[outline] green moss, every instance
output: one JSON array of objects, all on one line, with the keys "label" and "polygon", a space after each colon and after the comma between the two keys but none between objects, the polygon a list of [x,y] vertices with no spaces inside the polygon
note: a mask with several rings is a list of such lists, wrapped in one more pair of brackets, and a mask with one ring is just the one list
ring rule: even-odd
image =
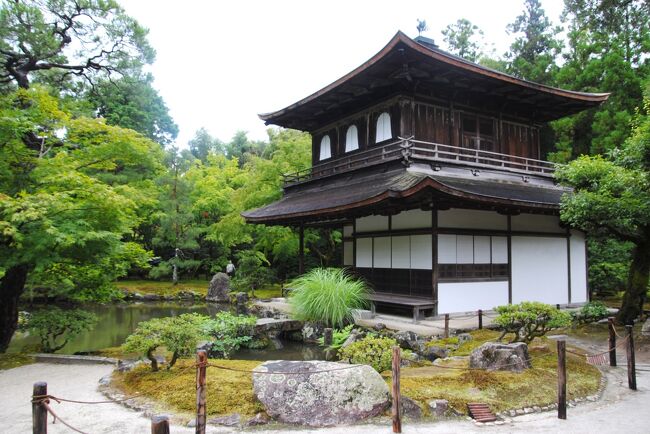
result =
[{"label": "green moss", "polygon": [[499,332],[487,329],[482,329],[480,330],[475,330],[468,333],[472,336],[472,340],[467,341],[462,344],[455,350],[451,352],[450,356],[468,356],[472,351],[480,346],[484,343],[488,341],[494,341],[500,336]]},{"label": "green moss", "polygon": [[168,281],[138,280],[125,280],[114,283],[119,289],[123,289],[133,293],[148,294],[153,294],[169,296],[174,296],[183,291],[191,291],[196,292],[204,296],[207,295],[209,281],[201,280],[193,280],[179,281],[177,285],[173,285],[173,283]]},{"label": "green moss", "polygon": [[255,297],[259,299],[263,299],[276,298],[282,297],[282,285],[278,284],[274,284],[272,285],[268,285],[262,288],[255,290]]},{"label": "green moss", "polygon": [[25,354],[19,353],[4,353],[0,355],[0,370],[6,370],[29,364],[36,362],[33,357]]},{"label": "green moss", "polygon": [[[434,366],[423,368],[403,368],[401,380],[402,393],[420,403],[427,410],[426,403],[433,399],[448,399],[452,407],[461,412],[466,414],[467,402],[486,402],[495,411],[500,411],[528,406],[545,405],[555,402],[557,391],[557,356],[554,350],[538,345],[532,347],[530,353],[533,360],[533,368],[520,373],[447,369]],[[586,363],[584,358],[568,354],[567,367],[569,381],[567,386],[569,399],[596,393],[599,387],[601,375],[598,369]],[[447,366],[468,367],[468,359],[452,360]],[[390,373],[386,372],[384,376],[390,384]]]},{"label": "green moss", "polygon": [[[163,404],[171,410],[182,413],[194,413],[196,406],[196,370],[193,366],[195,360],[179,360],[172,370],[163,369],[157,372],[152,372],[148,366],[140,366],[130,372],[114,374],[112,385],[121,390],[127,395],[140,392],[145,396]],[[209,367],[207,371],[207,406],[208,416],[226,415],[234,413],[238,413],[244,416],[252,416],[264,409],[253,395],[251,374],[236,372]],[[261,363],[257,361],[228,360],[209,360],[214,363],[225,367],[250,371]]]}]

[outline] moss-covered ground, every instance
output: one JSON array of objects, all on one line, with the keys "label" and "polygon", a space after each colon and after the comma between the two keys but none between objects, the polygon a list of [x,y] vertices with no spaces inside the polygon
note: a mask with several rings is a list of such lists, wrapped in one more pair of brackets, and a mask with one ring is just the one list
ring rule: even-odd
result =
[{"label": "moss-covered ground", "polygon": [[[402,393],[420,403],[427,410],[427,402],[434,399],[447,399],[456,410],[465,413],[468,402],[485,402],[495,411],[539,405],[543,406],[555,402],[557,391],[557,356],[554,342],[539,338],[528,347],[534,368],[521,373],[476,371],[452,369],[435,366],[403,368],[401,378]],[[114,375],[114,385],[128,394],[140,392],[174,410],[183,413],[191,413],[195,407],[195,371],[192,367],[193,360],[181,360],[171,371],[151,372],[147,366],[142,366],[131,372]],[[246,416],[254,414],[263,409],[252,393],[252,380],[250,374],[207,368],[209,415],[224,415],[236,412]],[[598,369],[586,363],[583,357],[567,354],[568,388],[568,399],[595,394],[599,388],[601,375]],[[488,330],[472,331],[473,340],[462,344],[451,356],[464,356],[486,341],[496,339],[499,333]],[[212,362],[228,367],[250,370],[260,363],[256,361],[216,360]],[[468,368],[468,358],[451,359],[444,366],[459,368]],[[390,372],[384,372],[382,376],[390,386]]]},{"label": "moss-covered ground", "polygon": [[[129,372],[123,373],[114,373],[113,378],[113,385],[128,395],[140,392],[145,396],[159,402],[166,408],[181,413],[191,413],[195,411],[196,401],[196,370],[194,366],[194,360],[179,360],[175,366],[170,370],[163,368],[157,372],[152,372],[148,366],[142,365]],[[234,413],[238,413],[244,416],[252,416],[263,409],[261,405],[253,395],[251,374],[223,370],[208,366],[207,375],[207,406],[208,416],[226,415]],[[228,360],[210,360],[210,363],[217,363],[222,366],[238,369],[251,370],[261,363],[257,361]]]},{"label": "moss-covered ground", "polygon": [[29,355],[20,353],[2,353],[0,356],[0,370],[6,370],[33,363],[35,362],[33,357]]},{"label": "moss-covered ground", "polygon": [[[203,296],[207,295],[209,281],[203,280],[187,280],[181,281],[176,285],[168,281],[138,280],[124,280],[114,283],[118,288],[133,293],[162,295],[163,296],[176,296],[179,292],[186,291],[193,291]],[[272,285],[268,285],[255,291],[255,297],[260,299],[281,297],[282,287],[279,283]]]}]

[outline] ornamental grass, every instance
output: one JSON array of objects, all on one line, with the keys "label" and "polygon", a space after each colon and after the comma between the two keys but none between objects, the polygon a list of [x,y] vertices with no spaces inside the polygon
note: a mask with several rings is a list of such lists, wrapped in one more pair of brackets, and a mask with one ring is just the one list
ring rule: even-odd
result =
[{"label": "ornamental grass", "polygon": [[365,282],[352,276],[346,270],[331,268],[316,268],[294,280],[291,284],[292,292],[289,300],[294,316],[300,320],[321,322],[331,327],[343,327],[346,323],[353,322],[352,310],[366,307],[368,303],[367,296],[371,291]]}]

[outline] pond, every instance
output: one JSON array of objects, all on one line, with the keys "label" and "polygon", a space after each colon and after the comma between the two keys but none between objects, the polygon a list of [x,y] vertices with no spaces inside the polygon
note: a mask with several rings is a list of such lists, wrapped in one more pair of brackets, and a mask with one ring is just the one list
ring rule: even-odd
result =
[{"label": "pond", "polygon": [[[155,318],[175,316],[185,313],[198,313],[211,316],[222,310],[226,310],[230,306],[204,303],[194,304],[190,303],[186,304],[175,302],[143,302],[139,303],[125,303],[101,305],[87,305],[82,308],[98,316],[98,321],[92,330],[82,333],[64,347],[58,354],[70,354],[91,352],[106,348],[119,346],[135,329],[140,322]],[[283,340],[278,343],[283,347],[260,350],[243,349],[234,355],[233,358],[251,360],[270,360],[274,359],[293,360],[317,360],[325,358],[323,351],[317,346]],[[34,352],[40,342],[37,336],[31,336],[27,333],[16,332],[10,344],[8,352]]]}]

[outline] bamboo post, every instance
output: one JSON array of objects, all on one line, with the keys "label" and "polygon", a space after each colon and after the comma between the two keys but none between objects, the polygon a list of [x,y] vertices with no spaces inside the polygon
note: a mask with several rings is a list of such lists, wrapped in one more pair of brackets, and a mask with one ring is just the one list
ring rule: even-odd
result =
[{"label": "bamboo post", "polygon": [[633,335],[633,325],[626,325],[627,335],[627,360],[628,382],[629,388],[632,390],[637,390],[636,379],[635,359],[635,355]]},{"label": "bamboo post", "polygon": [[33,434],[47,434],[47,411],[44,405],[41,404],[41,399],[35,397],[47,395],[47,382],[37,382],[33,384],[32,412],[33,430]]},{"label": "bamboo post", "polygon": [[402,433],[401,427],[400,388],[400,375],[401,353],[399,346],[393,346],[392,351],[392,421],[393,433]]},{"label": "bamboo post", "polygon": [[156,415],[151,418],[151,434],[170,434],[169,421],[168,416],[162,415]]},{"label": "bamboo post", "polygon": [[444,321],[444,338],[448,338],[449,336],[449,314],[445,314]]},{"label": "bamboo post", "polygon": [[206,426],[206,385],[207,353],[204,349],[197,351],[197,365],[196,388],[196,427],[195,434],[205,434]]},{"label": "bamboo post", "polygon": [[567,419],[566,408],[566,380],[567,382],[566,373],[566,342],[563,340],[558,340],[557,344],[558,366],[557,364],[558,380],[558,419]]},{"label": "bamboo post", "polygon": [[328,347],[332,345],[333,339],[333,329],[331,328],[325,328],[323,332],[323,334],[324,346]]},{"label": "bamboo post", "polygon": [[609,353],[610,367],[617,367],[616,354],[616,335],[614,323],[614,317],[608,317],[609,339],[608,344],[610,349]]},{"label": "bamboo post", "polygon": [[482,309],[479,309],[478,312],[478,328],[479,330],[483,328],[483,313]]}]

